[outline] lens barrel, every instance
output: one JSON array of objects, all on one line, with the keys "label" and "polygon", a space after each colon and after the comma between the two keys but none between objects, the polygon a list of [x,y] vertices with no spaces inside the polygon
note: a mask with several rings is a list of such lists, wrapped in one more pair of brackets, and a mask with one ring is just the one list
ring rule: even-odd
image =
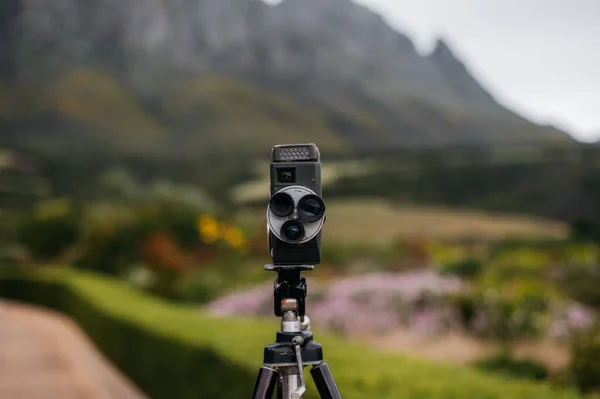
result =
[{"label": "lens barrel", "polygon": [[270,209],[272,213],[279,217],[283,217],[287,216],[293,212],[294,208],[294,202],[292,198],[289,194],[280,192],[272,196],[269,203]]},{"label": "lens barrel", "polygon": [[284,223],[281,228],[281,235],[287,242],[291,243],[295,243],[300,241],[304,238],[305,232],[303,225],[299,222],[295,220],[289,220]]},{"label": "lens barrel", "polygon": [[298,213],[300,217],[304,220],[308,222],[314,222],[320,220],[323,216],[325,212],[325,205],[323,201],[319,196],[315,195],[306,195],[299,200],[298,207]]}]

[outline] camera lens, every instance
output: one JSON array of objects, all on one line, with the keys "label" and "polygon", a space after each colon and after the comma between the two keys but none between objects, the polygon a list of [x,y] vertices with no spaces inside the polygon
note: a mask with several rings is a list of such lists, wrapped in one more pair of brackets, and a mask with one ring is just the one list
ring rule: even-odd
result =
[{"label": "camera lens", "polygon": [[272,213],[280,217],[284,217],[288,215],[292,212],[294,208],[294,204],[293,200],[289,194],[285,193],[276,193],[270,200],[269,206]]},{"label": "camera lens", "polygon": [[301,199],[298,205],[298,212],[303,219],[307,221],[312,222],[316,221],[322,218],[325,212],[325,205],[323,201],[319,196],[315,195],[307,195]]},{"label": "camera lens", "polygon": [[284,223],[281,229],[281,235],[289,242],[294,243],[300,241],[304,236],[304,229],[301,223],[297,221],[291,220]]}]

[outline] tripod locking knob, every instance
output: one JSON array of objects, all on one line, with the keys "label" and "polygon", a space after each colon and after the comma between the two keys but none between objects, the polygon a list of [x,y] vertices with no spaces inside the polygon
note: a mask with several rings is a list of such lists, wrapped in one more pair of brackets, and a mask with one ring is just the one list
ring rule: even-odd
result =
[{"label": "tripod locking knob", "polygon": [[304,315],[305,316],[300,317],[300,327],[301,331],[310,331],[310,319],[308,316]]}]

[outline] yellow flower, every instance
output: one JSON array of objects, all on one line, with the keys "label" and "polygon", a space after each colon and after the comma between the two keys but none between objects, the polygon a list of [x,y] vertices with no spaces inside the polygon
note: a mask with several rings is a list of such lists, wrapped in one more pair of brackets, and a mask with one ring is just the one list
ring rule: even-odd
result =
[{"label": "yellow flower", "polygon": [[245,246],[246,240],[242,231],[237,227],[228,227],[225,231],[224,238],[228,245],[232,248],[239,249]]},{"label": "yellow flower", "polygon": [[205,242],[212,243],[216,241],[220,238],[220,230],[218,221],[214,218],[210,216],[205,215],[200,217],[198,223],[198,230],[202,237]]},{"label": "yellow flower", "polygon": [[70,200],[63,198],[43,202],[37,205],[36,211],[36,217],[40,219],[45,219],[57,217],[61,217],[69,214],[71,210],[71,204]]}]

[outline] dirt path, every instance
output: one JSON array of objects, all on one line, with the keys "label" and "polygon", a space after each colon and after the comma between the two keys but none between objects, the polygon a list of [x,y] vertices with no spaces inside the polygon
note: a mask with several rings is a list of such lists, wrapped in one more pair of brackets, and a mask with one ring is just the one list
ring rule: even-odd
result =
[{"label": "dirt path", "polygon": [[136,387],[119,373],[96,349],[90,341],[74,323],[64,316],[48,311],[26,305],[0,301],[0,399],[148,399]]}]

